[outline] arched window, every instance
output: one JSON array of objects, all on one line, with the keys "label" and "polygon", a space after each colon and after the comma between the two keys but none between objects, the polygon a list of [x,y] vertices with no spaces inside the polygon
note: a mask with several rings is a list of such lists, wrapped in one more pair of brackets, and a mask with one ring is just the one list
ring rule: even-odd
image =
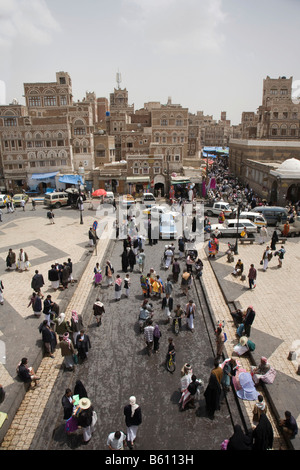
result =
[{"label": "arched window", "polygon": [[281,128],[281,136],[286,136],[287,134],[287,127],[286,125],[282,125]]},{"label": "arched window", "polygon": [[161,117],[160,124],[161,122],[161,126],[168,126],[168,119],[166,115],[162,115]]},{"label": "arched window", "polygon": [[84,121],[82,120],[76,120],[74,123],[74,135],[85,135],[86,133],[86,125]]},{"label": "arched window", "polygon": [[278,126],[276,125],[272,125],[271,130],[271,134],[272,136],[276,136],[278,133]]}]

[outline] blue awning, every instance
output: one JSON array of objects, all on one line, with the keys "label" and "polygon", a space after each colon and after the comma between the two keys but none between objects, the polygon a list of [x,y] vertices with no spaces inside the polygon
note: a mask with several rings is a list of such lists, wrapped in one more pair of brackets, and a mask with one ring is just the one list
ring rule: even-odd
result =
[{"label": "blue awning", "polygon": [[70,174],[72,175],[63,175],[59,177],[59,182],[68,184],[72,184],[76,185],[80,181],[81,184],[83,184],[83,181],[81,176],[80,175],[76,175]]},{"label": "blue awning", "polygon": [[31,175],[31,179],[40,180],[51,178],[55,177],[59,172],[53,172],[51,173],[43,173],[33,174]]}]

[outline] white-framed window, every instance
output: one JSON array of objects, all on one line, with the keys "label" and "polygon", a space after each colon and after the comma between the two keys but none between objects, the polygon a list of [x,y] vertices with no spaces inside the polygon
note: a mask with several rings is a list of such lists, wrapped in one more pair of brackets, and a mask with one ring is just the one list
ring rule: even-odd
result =
[{"label": "white-framed window", "polygon": [[7,117],[9,118],[4,118],[4,126],[8,127],[17,126],[17,119],[13,117]]},{"label": "white-framed window", "polygon": [[56,106],[56,97],[54,96],[45,96],[44,99],[44,106]]},{"label": "white-framed window", "polygon": [[30,107],[40,107],[41,105],[41,100],[40,96],[29,96],[28,101],[29,108]]},{"label": "white-framed window", "polygon": [[280,91],[280,95],[284,96],[288,95],[288,89],[284,88],[283,87]]},{"label": "white-framed window", "polygon": [[74,130],[74,135],[84,135],[86,134],[86,130],[85,127],[75,127]]},{"label": "white-framed window", "polygon": [[63,106],[67,105],[67,97],[63,95],[64,96],[60,96],[60,105]]}]

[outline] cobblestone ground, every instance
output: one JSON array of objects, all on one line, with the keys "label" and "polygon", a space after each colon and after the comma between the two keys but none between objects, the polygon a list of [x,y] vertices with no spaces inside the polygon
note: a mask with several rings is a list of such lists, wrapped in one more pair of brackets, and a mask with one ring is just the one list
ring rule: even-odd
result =
[{"label": "cobblestone ground", "polygon": [[[139,282],[139,272],[130,273],[132,283],[129,299],[122,297],[121,302],[115,302],[113,288],[104,286],[97,288],[91,286],[93,263],[88,266],[83,290],[80,285],[68,311],[75,307],[81,314],[81,305],[85,324],[92,343],[88,362],[77,366],[75,373],[61,371],[60,353],[56,352],[54,360],[48,359],[44,360],[39,371],[41,378],[41,389],[28,393],[2,447],[9,449],[21,448],[58,450],[82,447],[77,437],[67,438],[63,430],[61,399],[66,387],[73,387],[77,377],[82,380],[98,414],[98,424],[92,440],[83,449],[98,450],[106,449],[106,440],[109,433],[118,429],[126,431],[123,414],[123,409],[131,395],[135,395],[143,411],[143,422],[139,430],[136,445],[136,450],[219,449],[224,438],[232,435],[232,425],[229,412],[225,402],[213,421],[206,417],[204,400],[202,396],[196,410],[187,410],[181,413],[178,408],[180,377],[180,369],[185,362],[191,362],[196,375],[202,379],[206,386],[213,363],[211,348],[205,332],[203,321],[199,316],[195,322],[195,332],[191,333],[185,326],[175,340],[177,355],[176,359],[177,369],[173,375],[167,372],[165,366],[165,358],[168,337],[173,334],[171,325],[167,325],[159,301],[155,300],[155,320],[159,324],[162,334],[159,354],[147,357],[143,336],[139,331],[137,321],[139,308],[142,298]],[[168,274],[159,266],[165,242],[160,242],[152,247],[146,246],[146,271],[151,267],[157,270],[165,281]],[[92,313],[92,305],[97,295],[103,300],[106,310],[101,327],[97,328]],[[122,242],[118,242],[110,256],[115,267],[115,274],[125,275],[121,271],[121,260]],[[181,296],[179,286],[175,286],[174,300],[184,305],[187,300]],[[92,288],[91,296],[84,303],[80,297],[82,291],[86,293]],[[48,404],[43,410],[39,399]],[[33,415],[36,427],[32,426]]]}]

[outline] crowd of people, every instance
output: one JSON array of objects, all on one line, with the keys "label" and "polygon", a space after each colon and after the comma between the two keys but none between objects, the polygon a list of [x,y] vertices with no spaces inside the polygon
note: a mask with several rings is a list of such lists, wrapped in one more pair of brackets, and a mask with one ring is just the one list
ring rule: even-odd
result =
[{"label": "crowd of people", "polygon": [[[138,273],[143,300],[139,314],[143,311],[145,318],[143,331],[147,354],[159,353],[161,334],[158,322],[154,321],[152,302],[159,301],[166,323],[177,319],[181,330],[185,318],[187,330],[194,332],[197,306],[190,294],[194,277],[202,275],[203,263],[196,253],[187,252],[184,236],[178,240],[178,256],[174,242],[166,245],[162,255],[161,270],[163,275],[153,268],[146,271],[145,238],[138,235],[133,219],[129,217],[127,226],[130,234],[124,239],[120,265],[123,275],[115,274],[110,260],[106,260],[104,268],[97,262],[93,272],[94,287],[102,286],[105,278],[108,286],[114,286],[114,296],[116,303],[123,298],[130,298],[131,273]],[[262,356],[260,365],[246,372],[235,358],[224,359],[224,344],[226,340],[222,326],[218,325],[215,332],[216,350],[214,365],[209,375],[207,386],[193,372],[191,365],[186,363],[181,371],[179,409],[195,408],[195,399],[203,393],[208,416],[213,420],[216,411],[220,409],[222,392],[226,393],[233,387],[239,398],[254,400],[253,420],[257,427],[245,433],[239,425],[235,425],[233,435],[222,443],[222,448],[229,450],[262,450],[271,449],[273,444],[273,431],[268,416],[269,411],[262,395],[256,391],[260,382],[272,383],[276,374],[266,358]],[[44,296],[42,292],[45,282],[42,274],[36,269],[31,282],[32,295],[28,307],[32,308],[34,315],[38,317],[43,313],[45,318],[40,327],[45,353],[48,357],[54,357],[55,350],[59,347],[66,370],[73,370],[78,361],[87,360],[91,342],[85,330],[82,317],[74,310],[70,321],[66,321],[65,314],[59,312],[59,307],[52,299],[51,295]],[[71,434],[82,428],[83,443],[90,442],[97,420],[97,414],[82,383],[77,381],[74,390],[67,388],[62,399],[66,433]],[[107,436],[107,449],[116,450],[134,448],[138,427],[142,422],[142,412],[132,395],[124,409],[126,432],[118,429]],[[264,203],[248,187],[242,188],[234,178],[224,178],[222,172],[216,171],[216,188],[208,194],[216,200],[223,199],[234,202],[242,196],[248,209]],[[234,312],[233,317],[237,325],[237,333],[239,340],[237,351],[238,357],[251,349],[251,327],[255,318],[255,311],[252,305],[243,312]],[[52,264],[48,272],[48,278],[54,291],[60,289],[64,290],[74,283],[72,272],[72,262],[70,258],[65,262]],[[278,267],[282,267],[285,251],[284,247],[277,249],[276,229],[269,244],[263,252],[261,262],[264,272],[273,256],[278,256]],[[27,358],[22,358],[16,372],[22,381],[38,388],[40,379],[29,365]],[[27,253],[21,248],[18,257],[10,248],[6,261],[7,269],[27,270],[30,266]],[[286,411],[285,418],[280,421],[280,426],[293,438],[298,432],[297,424],[290,412]],[[98,294],[92,309],[97,326],[101,325],[105,307]],[[210,237],[208,243],[209,257],[216,257],[219,251],[218,237]],[[176,349],[173,337],[167,337],[166,359],[170,353],[176,362]],[[248,275],[250,289],[255,288],[257,273],[252,263]],[[233,272],[233,276],[243,276],[245,272],[243,261],[239,258]],[[95,246],[97,242],[96,229],[93,225],[89,231],[90,246]],[[290,223],[299,211],[299,204],[290,207]],[[181,292],[184,302],[174,303],[174,292]],[[156,245],[156,238],[149,233],[149,246]],[[0,304],[3,304],[3,284],[0,279]]]}]

